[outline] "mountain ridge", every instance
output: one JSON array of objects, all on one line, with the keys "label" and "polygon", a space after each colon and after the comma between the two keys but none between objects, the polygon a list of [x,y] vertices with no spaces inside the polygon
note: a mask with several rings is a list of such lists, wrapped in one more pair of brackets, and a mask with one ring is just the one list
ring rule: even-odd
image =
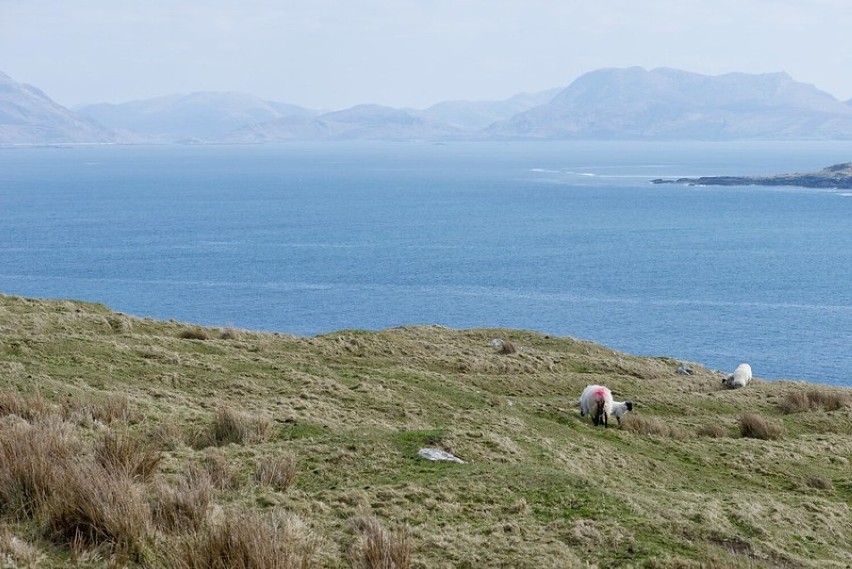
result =
[{"label": "mountain ridge", "polygon": [[749,74],[737,72],[708,76],[672,68],[600,68],[579,76],[565,88],[521,94],[500,101],[444,101],[423,109],[396,108],[366,104],[329,112],[261,99],[250,94],[230,92],[197,92],[186,95],[171,95],[116,104],[104,103],[65,109],[36,88],[17,83],[0,74],[0,143],[109,142],[209,142],[252,143],[294,140],[793,140],[852,140],[852,106],[811,85],[795,81],[788,73]]}]

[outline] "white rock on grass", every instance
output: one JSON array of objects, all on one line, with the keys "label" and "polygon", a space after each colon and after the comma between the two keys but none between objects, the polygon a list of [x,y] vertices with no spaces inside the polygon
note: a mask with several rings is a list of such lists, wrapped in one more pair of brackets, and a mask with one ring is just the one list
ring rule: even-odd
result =
[{"label": "white rock on grass", "polygon": [[440,449],[432,448],[422,448],[418,451],[418,455],[422,458],[432,461],[450,461],[464,464],[465,462],[451,453]]}]

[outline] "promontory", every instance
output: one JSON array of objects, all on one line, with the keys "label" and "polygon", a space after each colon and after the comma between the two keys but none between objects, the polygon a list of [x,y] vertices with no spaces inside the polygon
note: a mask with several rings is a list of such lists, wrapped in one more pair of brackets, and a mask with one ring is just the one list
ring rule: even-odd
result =
[{"label": "promontory", "polygon": [[659,178],[650,181],[655,184],[676,184],[699,185],[732,186],[752,185],[769,186],[794,186],[812,188],[852,189],[852,161],[829,166],[817,172],[807,173],[795,173],[764,176],[704,176],[696,178],[683,178],[671,179]]}]

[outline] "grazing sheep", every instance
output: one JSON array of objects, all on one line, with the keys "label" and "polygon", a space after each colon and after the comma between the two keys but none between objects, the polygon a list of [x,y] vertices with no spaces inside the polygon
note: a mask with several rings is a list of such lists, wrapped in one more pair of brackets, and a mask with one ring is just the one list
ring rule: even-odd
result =
[{"label": "grazing sheep", "polygon": [[598,385],[588,385],[584,390],[579,400],[581,417],[587,414],[592,414],[593,425],[597,426],[602,423],[605,427],[608,427],[608,416],[613,412],[613,400],[610,390],[606,387]]},{"label": "grazing sheep", "polygon": [[745,387],[752,379],[752,370],[750,365],[746,363],[741,363],[732,374],[730,374],[722,380],[722,384],[725,386],[733,389]]}]

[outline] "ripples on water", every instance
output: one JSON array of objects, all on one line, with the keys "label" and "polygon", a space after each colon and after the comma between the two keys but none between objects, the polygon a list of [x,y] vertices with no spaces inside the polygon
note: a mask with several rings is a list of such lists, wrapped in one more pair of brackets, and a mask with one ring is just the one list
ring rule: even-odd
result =
[{"label": "ripples on water", "polygon": [[378,329],[406,324],[437,323],[451,327],[504,326],[591,339],[631,353],[672,356],[728,371],[748,360],[759,377],[785,377],[852,386],[852,358],[848,349],[852,327],[852,201],[848,192],[786,188],[704,188],[650,185],[650,178],[808,171],[850,159],[850,143],[475,143],[435,145],[413,144],[297,144],[276,146],[0,148],[0,292],[97,301],[131,314],[311,335],[346,328]]}]

